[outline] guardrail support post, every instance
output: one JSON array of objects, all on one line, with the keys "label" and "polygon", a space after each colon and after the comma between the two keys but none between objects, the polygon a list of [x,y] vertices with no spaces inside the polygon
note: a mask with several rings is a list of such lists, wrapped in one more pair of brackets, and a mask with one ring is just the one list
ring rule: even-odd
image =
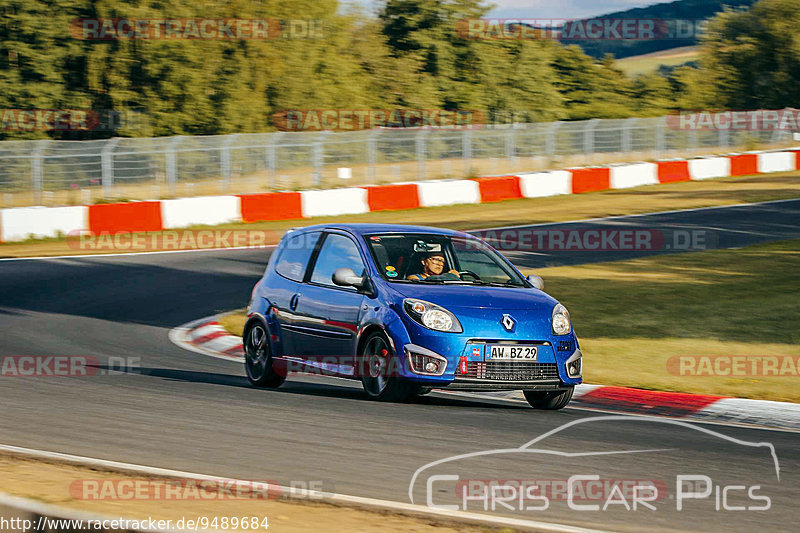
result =
[{"label": "guardrail support post", "polygon": [[114,150],[121,140],[120,138],[111,138],[106,142],[101,150],[101,173],[103,192],[103,197],[108,198],[111,196],[113,184],[114,184],[113,161],[113,152]]},{"label": "guardrail support post", "polygon": [[48,140],[41,140],[36,142],[31,161],[31,168],[33,184],[34,198],[35,203],[41,205],[42,200],[43,182],[43,177],[44,173],[43,166],[43,153],[50,141]]},{"label": "guardrail support post", "polygon": [[426,175],[426,140],[427,130],[421,129],[416,136],[415,141],[417,164],[417,179],[424,180]]},{"label": "guardrail support post", "polygon": [[230,187],[231,175],[231,151],[230,146],[236,141],[240,134],[229,134],[223,141],[220,150],[220,169],[223,180],[223,188],[226,192]]},{"label": "guardrail support post", "polygon": [[174,194],[176,189],[177,175],[177,146],[182,142],[183,138],[182,136],[177,136],[171,138],[167,143],[167,147],[165,151],[165,171],[167,184],[170,192]]}]

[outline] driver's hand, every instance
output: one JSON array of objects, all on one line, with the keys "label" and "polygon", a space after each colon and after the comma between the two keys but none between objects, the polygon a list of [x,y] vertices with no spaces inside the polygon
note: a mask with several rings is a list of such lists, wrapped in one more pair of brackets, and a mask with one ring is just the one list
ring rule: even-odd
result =
[{"label": "driver's hand", "polygon": [[452,269],[447,272],[451,274],[459,275],[459,271],[455,270],[456,269]]}]

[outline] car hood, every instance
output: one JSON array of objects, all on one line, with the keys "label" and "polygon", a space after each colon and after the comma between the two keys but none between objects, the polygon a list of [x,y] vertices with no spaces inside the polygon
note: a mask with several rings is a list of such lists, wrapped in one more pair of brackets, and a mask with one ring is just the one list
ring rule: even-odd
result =
[{"label": "car hood", "polygon": [[449,309],[467,308],[476,309],[514,310],[547,311],[547,317],[558,302],[548,294],[535,288],[515,288],[459,285],[433,285],[394,283],[391,288],[404,298],[415,298],[433,303]]}]

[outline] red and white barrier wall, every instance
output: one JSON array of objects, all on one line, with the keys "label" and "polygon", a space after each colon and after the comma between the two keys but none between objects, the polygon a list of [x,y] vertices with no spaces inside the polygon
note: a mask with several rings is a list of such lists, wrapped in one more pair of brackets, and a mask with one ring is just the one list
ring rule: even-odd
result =
[{"label": "red and white barrier wall", "polygon": [[635,187],[654,184],[796,170],[800,169],[800,147],[783,151],[746,153],[693,159],[617,164],[604,167],[590,167],[461,180],[440,180],[324,190],[202,197],[69,207],[26,207],[0,210],[0,242],[22,241],[31,237],[41,238],[56,237],[85,229],[98,233],[157,231],[199,225],[215,225],[227,223],[298,219],[425,207],[496,202],[511,199],[542,197]]}]

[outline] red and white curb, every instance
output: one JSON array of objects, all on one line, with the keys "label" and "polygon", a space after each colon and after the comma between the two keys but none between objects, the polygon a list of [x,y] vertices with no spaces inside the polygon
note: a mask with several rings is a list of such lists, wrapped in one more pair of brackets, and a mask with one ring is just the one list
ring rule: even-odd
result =
[{"label": "red and white curb", "polygon": [[[590,384],[577,385],[570,406],[598,411],[617,412],[691,420],[711,423],[753,426],[784,430],[800,430],[800,404],[782,402],[676,392],[655,391],[625,387]],[[170,333],[170,340],[188,350],[221,359],[241,363],[245,362],[241,338],[227,332],[214,316],[197,320],[174,329]],[[494,393],[490,392],[472,393],[442,390],[444,393],[475,398],[526,402],[520,391]]]},{"label": "red and white curb", "polygon": [[762,151],[697,158],[628,163],[465,179],[436,180],[322,190],[287,191],[255,194],[212,196],[61,207],[21,207],[0,210],[0,242],[22,241],[31,237],[46,238],[90,232],[97,235],[125,232],[155,232],[200,225],[300,219],[449,205],[490,203],[508,200],[590,192],[686,181],[800,170],[800,146],[778,151]]}]

